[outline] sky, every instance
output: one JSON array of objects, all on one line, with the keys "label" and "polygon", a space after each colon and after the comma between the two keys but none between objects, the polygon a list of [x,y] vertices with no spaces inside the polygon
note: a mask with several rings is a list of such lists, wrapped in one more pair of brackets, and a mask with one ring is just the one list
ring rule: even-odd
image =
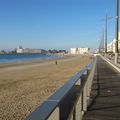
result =
[{"label": "sky", "polygon": [[113,17],[113,18],[108,21],[108,42],[112,41],[115,35],[115,24],[116,8],[115,10],[116,5],[115,0],[0,0],[0,49],[13,49],[21,45],[25,48],[29,48],[52,49],[65,49],[69,50],[69,48],[74,47],[88,47],[92,49],[96,49],[99,45],[103,29],[105,25],[105,21],[101,20],[105,18],[106,12],[107,11],[108,16]]}]

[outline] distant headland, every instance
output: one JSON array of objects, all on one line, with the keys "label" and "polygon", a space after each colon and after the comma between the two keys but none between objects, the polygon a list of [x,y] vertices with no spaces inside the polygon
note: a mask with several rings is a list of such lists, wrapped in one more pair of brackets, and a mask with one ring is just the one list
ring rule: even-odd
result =
[{"label": "distant headland", "polygon": [[67,50],[63,50],[49,49],[50,50],[38,49],[28,48],[24,48],[21,46],[19,46],[19,47],[9,51],[3,50],[0,51],[1,56],[3,54],[65,54],[69,52]]}]

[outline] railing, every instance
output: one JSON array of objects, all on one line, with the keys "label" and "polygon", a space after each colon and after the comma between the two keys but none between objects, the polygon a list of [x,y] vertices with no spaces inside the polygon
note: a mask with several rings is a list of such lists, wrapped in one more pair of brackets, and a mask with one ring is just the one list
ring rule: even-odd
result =
[{"label": "railing", "polygon": [[91,89],[92,81],[94,77],[96,63],[96,59],[95,58],[90,64],[85,67],[73,77],[62,87],[51,96],[39,107],[29,115],[26,119],[27,120],[81,120],[84,113],[87,109],[87,105],[89,101],[90,93]]},{"label": "railing", "polygon": [[[114,63],[115,63],[115,54],[113,52],[112,54],[108,53],[105,57],[107,58]],[[118,53],[118,64],[120,64],[120,53]]]}]

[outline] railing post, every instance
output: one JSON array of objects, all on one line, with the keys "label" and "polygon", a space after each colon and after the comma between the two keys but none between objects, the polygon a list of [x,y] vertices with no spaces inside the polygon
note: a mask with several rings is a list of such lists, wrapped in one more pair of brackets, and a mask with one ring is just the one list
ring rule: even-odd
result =
[{"label": "railing post", "polygon": [[76,107],[73,112],[73,120],[76,120]]},{"label": "railing post", "polygon": [[82,97],[80,96],[76,106],[76,120],[82,120]]},{"label": "railing post", "polygon": [[[82,97],[80,96],[76,105],[75,110],[75,118],[72,119],[74,120],[82,120]],[[76,84],[77,85],[81,86],[82,84],[82,78],[80,78]]]},{"label": "railing post", "polygon": [[83,114],[87,109],[87,96],[86,92],[87,94],[86,84],[83,89],[82,98],[82,103],[83,101],[82,105],[83,103],[82,108]]},{"label": "railing post", "polygon": [[[91,80],[87,79],[86,83],[85,87],[86,85],[86,91],[87,101],[89,99],[90,87],[90,81]],[[88,79],[89,71],[90,70],[87,70],[86,75]]]},{"label": "railing post", "polygon": [[[81,105],[82,117],[84,113],[87,109],[87,85],[85,83],[81,96]],[[81,77],[81,81],[83,81],[87,78],[84,76],[87,76],[87,72]]]}]

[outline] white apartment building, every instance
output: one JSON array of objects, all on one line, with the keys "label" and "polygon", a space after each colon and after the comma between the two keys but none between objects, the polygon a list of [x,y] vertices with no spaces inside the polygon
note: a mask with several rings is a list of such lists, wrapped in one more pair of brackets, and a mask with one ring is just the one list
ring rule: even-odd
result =
[{"label": "white apartment building", "polygon": [[89,48],[70,48],[70,53],[73,54],[82,54],[89,53]]},{"label": "white apartment building", "polygon": [[[111,52],[115,53],[115,47],[116,39],[114,39],[111,43],[107,44],[107,52]],[[120,50],[120,31],[119,33],[118,46],[119,52]]]},{"label": "white apartment building", "polygon": [[78,48],[80,54],[90,53],[89,52],[89,48]]},{"label": "white apartment building", "polygon": [[112,52],[113,50],[113,42],[112,42],[108,44],[107,47],[107,52]]},{"label": "white apartment building", "polygon": [[78,48],[70,48],[70,53],[73,54],[79,54]]},{"label": "white apartment building", "polygon": [[19,46],[16,51],[18,53],[23,53],[24,51],[25,50],[21,47],[23,46]]}]

